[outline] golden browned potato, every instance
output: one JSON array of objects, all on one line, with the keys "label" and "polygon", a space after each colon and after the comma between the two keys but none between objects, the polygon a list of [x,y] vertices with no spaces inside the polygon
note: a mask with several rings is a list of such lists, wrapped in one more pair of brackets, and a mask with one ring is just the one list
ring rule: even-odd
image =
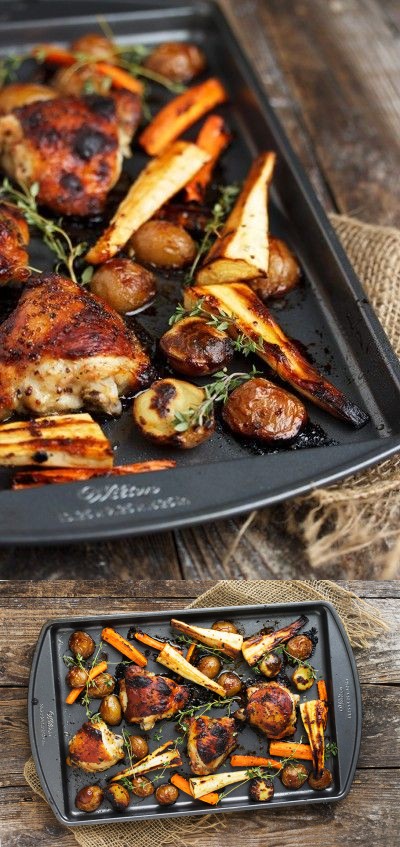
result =
[{"label": "golden browned potato", "polygon": [[62,68],[57,71],[53,77],[52,81],[52,85],[56,90],[60,94],[68,96],[79,96],[87,94],[96,94],[106,96],[110,89],[110,81],[108,77],[103,74],[98,73],[93,65],[85,65],[81,67]]},{"label": "golden browned potato", "polygon": [[258,666],[262,674],[268,678],[273,678],[277,676],[280,671],[282,667],[282,661],[281,657],[274,653],[267,653],[262,659],[259,663]]},{"label": "golden browned potato", "polygon": [[181,227],[167,221],[159,220],[150,220],[137,229],[131,237],[128,243],[128,252],[133,249],[136,260],[158,267],[180,268],[192,262],[196,256],[197,248],[195,242],[187,232]]},{"label": "golden browned potato", "polygon": [[273,799],[274,791],[274,787],[272,782],[267,779],[261,778],[256,778],[251,781],[250,786],[249,795],[251,800],[257,801],[268,802]]},{"label": "golden browned potato", "polygon": [[103,791],[99,785],[90,785],[84,787],[78,791],[75,800],[75,806],[80,810],[88,813],[96,811],[102,803],[104,795]]},{"label": "golden browned potato", "polygon": [[300,266],[295,256],[284,241],[275,237],[269,236],[269,253],[268,272],[267,276],[258,278],[249,282],[250,285],[260,298],[264,300],[273,297],[283,296],[290,291],[300,282],[301,272]]},{"label": "golden browned potato", "polygon": [[108,725],[115,726],[121,723],[122,717],[122,709],[118,697],[114,694],[110,694],[105,696],[102,700],[99,711],[102,718]]},{"label": "golden browned potato", "polygon": [[290,439],[296,436],[307,420],[307,414],[304,404],[295,396],[273,384],[267,379],[256,377],[242,384],[231,393],[223,407],[222,414],[225,421],[232,430],[240,435],[268,442],[275,440]]},{"label": "golden browned potato", "polygon": [[200,317],[187,317],[180,321],[164,334],[160,340],[160,347],[172,367],[179,372],[189,376],[212,374],[224,367],[230,362],[233,356],[233,346],[227,334],[207,324],[206,320]]},{"label": "golden browned potato", "polygon": [[295,670],[292,676],[292,681],[293,683],[299,691],[305,691],[311,688],[314,683],[315,679],[314,672],[312,668],[307,666],[299,665]]},{"label": "golden browned potato", "polygon": [[124,258],[119,259],[115,258],[108,261],[99,267],[94,273],[90,283],[91,292],[100,298],[117,311],[122,314],[136,311],[150,301],[156,294],[156,281],[153,273],[130,259]]},{"label": "golden browned potato", "polygon": [[179,42],[165,42],[155,48],[145,60],[144,65],[151,70],[163,75],[172,81],[185,83],[191,80],[205,69],[206,65],[206,58],[202,50],[194,44],[183,43]]},{"label": "golden browned potato", "polygon": [[197,665],[198,670],[210,679],[214,679],[219,673],[221,669],[221,661],[217,656],[209,655],[201,658]]},{"label": "golden browned potato", "polygon": [[130,795],[128,789],[119,782],[115,782],[108,785],[105,790],[105,797],[111,804],[115,811],[122,812],[128,808],[130,800]]},{"label": "golden browned potato", "polygon": [[175,803],[178,798],[179,794],[178,789],[174,785],[168,783],[160,786],[156,790],[155,795],[158,802],[162,805],[171,805]]},{"label": "golden browned potato", "polygon": [[307,635],[301,634],[296,636],[295,636],[288,641],[286,645],[286,651],[294,658],[303,660],[310,657],[313,649],[313,643]]},{"label": "golden browned potato", "polygon": [[102,61],[111,62],[115,61],[116,55],[115,45],[109,39],[103,35],[95,33],[87,33],[74,41],[71,45],[71,51],[76,54],[81,54],[83,58],[88,58]]},{"label": "golden browned potato", "polygon": [[231,621],[220,620],[212,623],[212,629],[219,631],[231,633],[238,633],[238,630],[235,624]]},{"label": "golden browned potato", "polygon": [[135,759],[139,760],[143,758],[148,755],[149,751],[149,747],[147,741],[143,737],[136,735],[131,735],[129,739],[130,746],[132,755]]},{"label": "golden browned potato", "polygon": [[132,779],[133,793],[137,796],[142,797],[142,798],[150,796],[154,793],[154,787],[151,781],[145,776],[141,775],[137,775]]},{"label": "golden browned potato", "polygon": [[84,659],[88,658],[93,654],[95,647],[95,643],[91,636],[85,632],[80,630],[73,632],[69,640],[69,649],[73,652],[75,656],[80,656]]},{"label": "golden browned potato", "polygon": [[233,672],[224,671],[218,678],[218,682],[224,689],[227,697],[232,697],[240,693],[242,689],[242,682],[237,674]]},{"label": "golden browned potato", "polygon": [[320,776],[316,776],[311,771],[308,777],[308,782],[311,788],[315,790],[323,790],[327,788],[332,784],[333,778],[332,773],[328,769],[324,768]]},{"label": "golden browned potato", "polygon": [[48,86],[30,82],[28,83],[12,83],[3,87],[0,91],[0,114],[6,114],[16,109],[36,101],[54,99],[57,95],[55,91]]},{"label": "golden browned potato", "polygon": [[282,782],[288,789],[297,790],[304,784],[308,777],[308,772],[306,767],[302,764],[298,762],[288,762],[283,769],[280,776]]},{"label": "golden browned potato", "polygon": [[112,693],[115,687],[115,679],[108,673],[102,673],[93,679],[87,689],[88,696],[93,699],[100,699]]},{"label": "golden browned potato", "polygon": [[[185,425],[179,417],[190,414],[191,410],[197,410],[205,400],[205,394],[202,389],[187,382],[170,378],[157,381],[150,388],[136,396],[133,405],[133,417],[138,428],[145,437],[162,446],[171,446],[186,449],[190,449],[197,446],[211,436],[215,426],[215,421],[213,415],[203,424],[190,424],[187,428],[183,429]],[[175,429],[177,425],[182,426],[179,430]]]},{"label": "golden browned potato", "polygon": [[71,667],[66,676],[66,680],[68,685],[72,688],[80,688],[86,685],[88,677],[88,671],[78,666]]}]

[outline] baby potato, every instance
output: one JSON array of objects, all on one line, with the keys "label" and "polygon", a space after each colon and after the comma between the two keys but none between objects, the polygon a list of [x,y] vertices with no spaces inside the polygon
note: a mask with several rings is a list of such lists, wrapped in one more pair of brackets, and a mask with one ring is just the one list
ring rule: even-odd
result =
[{"label": "baby potato", "polygon": [[222,686],[224,689],[227,697],[232,697],[240,693],[242,689],[242,682],[237,674],[233,672],[225,671],[221,673],[217,680],[218,684]]},{"label": "baby potato", "polygon": [[116,782],[108,785],[105,790],[105,797],[111,804],[115,811],[121,812],[126,810],[129,805],[130,799],[130,795],[128,789],[120,783]]},{"label": "baby potato", "polygon": [[85,66],[73,68],[60,68],[55,74],[52,80],[52,84],[59,94],[70,96],[81,96],[90,93],[108,97],[110,85],[109,79],[103,74],[98,73],[93,65],[83,65]]},{"label": "baby potato", "polygon": [[12,83],[4,86],[0,91],[0,114],[7,114],[17,108],[27,105],[36,101],[54,99],[57,95],[53,89],[47,86],[32,82],[27,83]]},{"label": "baby potato", "polygon": [[221,661],[217,656],[209,655],[201,658],[197,665],[197,669],[206,676],[211,679],[213,679],[217,676],[221,669]]},{"label": "baby potato", "polygon": [[149,69],[166,77],[172,81],[185,83],[188,82],[205,69],[206,65],[206,59],[202,50],[194,44],[183,43],[179,42],[166,42],[156,47],[144,61],[144,65]]},{"label": "baby potato", "polygon": [[250,786],[249,794],[251,799],[255,801],[269,802],[273,798],[274,792],[274,787],[272,782],[266,779],[262,778],[256,778],[251,781]]},{"label": "baby potato", "polygon": [[90,785],[84,787],[77,792],[75,799],[75,806],[80,810],[88,813],[96,811],[102,803],[104,795],[102,788],[97,785]]},{"label": "baby potato", "polygon": [[259,663],[258,667],[262,674],[266,677],[270,679],[276,677],[279,673],[282,667],[282,658],[274,653],[267,653],[262,659]]},{"label": "baby potato", "polygon": [[132,782],[133,788],[133,793],[137,796],[144,798],[150,796],[154,793],[154,787],[151,781],[146,776],[138,775],[133,778]]},{"label": "baby potato", "polygon": [[227,365],[233,357],[233,346],[227,334],[208,324],[205,318],[198,317],[187,317],[177,323],[160,338],[160,348],[165,355],[169,363],[175,370],[188,376],[205,375],[214,373]]},{"label": "baby potato", "polygon": [[122,717],[122,709],[118,697],[114,694],[110,694],[105,696],[102,700],[99,711],[102,718],[108,725],[113,726],[120,724]]},{"label": "baby potato", "polygon": [[80,688],[86,685],[88,677],[88,671],[85,669],[78,666],[71,667],[66,676],[66,680],[68,685],[72,688]]},{"label": "baby potato", "polygon": [[158,802],[162,805],[171,805],[175,803],[178,798],[179,794],[178,790],[173,784],[167,783],[168,784],[161,785],[156,789],[155,796]]},{"label": "baby potato", "polygon": [[158,444],[187,449],[193,448],[209,438],[214,430],[215,422],[213,414],[203,425],[194,424],[181,431],[176,429],[177,416],[187,414],[192,410],[196,410],[205,400],[205,394],[202,389],[187,382],[170,378],[157,381],[148,389],[136,396],[133,405],[133,416],[137,427],[145,437]]},{"label": "baby potato", "polygon": [[299,789],[304,784],[308,777],[308,772],[306,767],[302,764],[298,762],[288,762],[284,767],[280,776],[282,782],[284,786],[290,789],[295,790]]},{"label": "baby potato", "polygon": [[323,790],[327,788],[332,784],[333,778],[332,773],[328,769],[324,768],[320,776],[315,776],[315,774],[311,771],[308,777],[308,782],[311,788],[315,790]]},{"label": "baby potato", "polygon": [[78,630],[71,634],[69,641],[69,648],[75,656],[80,656],[84,659],[88,658],[93,654],[95,647],[95,642],[88,633]]},{"label": "baby potato", "polygon": [[115,48],[112,42],[106,37],[97,33],[87,33],[74,41],[71,45],[71,52],[81,54],[86,58],[111,62],[115,61],[116,55]]},{"label": "baby potato", "polygon": [[293,683],[299,691],[305,691],[312,687],[314,683],[315,679],[314,672],[312,668],[304,665],[299,665],[295,670],[292,676],[292,681]]},{"label": "baby potato", "polygon": [[296,636],[295,636],[288,641],[286,645],[286,651],[294,658],[305,660],[310,657],[313,650],[313,643],[307,635],[301,634]]},{"label": "baby potato", "polygon": [[300,280],[301,272],[299,264],[295,256],[284,241],[271,236],[269,238],[269,257],[268,272],[267,276],[258,278],[249,282],[250,285],[260,298],[264,300],[273,297],[283,296],[295,287]]},{"label": "baby potato", "polygon": [[122,314],[136,311],[150,301],[156,295],[156,281],[152,272],[127,258],[109,260],[98,268],[93,275],[90,284],[91,292],[100,298],[117,311]]},{"label": "baby potato", "polygon": [[238,630],[235,624],[231,621],[220,620],[212,623],[212,629],[219,631],[233,633],[238,633]]},{"label": "baby potato", "polygon": [[131,237],[128,243],[128,251],[133,250],[136,259],[140,262],[144,262],[157,267],[174,268],[180,268],[192,262],[196,256],[197,248],[193,239],[182,227],[164,220],[150,220],[142,225]]},{"label": "baby potato", "polygon": [[267,442],[294,438],[298,433],[307,420],[307,413],[304,404],[296,397],[285,390],[278,387],[266,379],[257,377],[249,380],[238,387],[230,394],[223,408],[222,413],[223,418],[229,427],[237,434]]},{"label": "baby potato", "polygon": [[100,699],[112,693],[115,687],[115,679],[108,673],[102,673],[93,679],[87,689],[88,696],[93,699]]},{"label": "baby potato", "polygon": [[143,758],[148,755],[149,751],[149,747],[147,741],[143,737],[136,735],[131,735],[129,738],[129,742],[131,750],[132,755],[135,759],[139,760]]}]

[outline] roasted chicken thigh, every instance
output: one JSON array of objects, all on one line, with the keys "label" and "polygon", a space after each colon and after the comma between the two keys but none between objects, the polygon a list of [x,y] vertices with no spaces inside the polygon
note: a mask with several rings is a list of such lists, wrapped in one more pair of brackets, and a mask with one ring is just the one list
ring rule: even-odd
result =
[{"label": "roasted chicken thigh", "polygon": [[115,415],[121,412],[120,396],[145,386],[153,376],[149,358],[136,337],[126,327],[121,317],[109,307],[67,278],[56,274],[47,274],[32,280],[27,284],[16,308],[0,327],[0,420],[6,419],[13,411],[38,415],[76,411],[84,407]]},{"label": "roasted chicken thigh", "polygon": [[199,775],[207,775],[216,772],[236,746],[235,719],[228,717],[216,719],[204,715],[197,718],[192,718],[188,721],[189,727],[187,739],[187,749],[192,773]]},{"label": "roasted chicken thigh", "polygon": [[78,767],[88,773],[96,773],[106,770],[124,758],[123,740],[121,736],[114,735],[103,720],[99,719],[94,722],[89,721],[84,724],[69,742],[69,755],[67,759],[67,764]]},{"label": "roasted chicken thigh", "polygon": [[188,687],[178,684],[169,678],[146,671],[136,665],[132,664],[125,669],[125,677],[121,680],[119,698],[127,722],[140,724],[141,728],[145,730],[151,730],[157,721],[171,718],[187,704],[190,695]]},{"label": "roasted chicken thigh", "polygon": [[23,282],[29,277],[30,273],[29,269],[27,268],[28,260],[27,246],[29,242],[29,232],[27,224],[17,207],[5,202],[0,202],[0,287],[10,281]]},{"label": "roasted chicken thigh", "polygon": [[250,725],[257,728],[269,738],[277,740],[294,734],[296,727],[296,707],[299,701],[299,695],[294,695],[283,685],[274,681],[250,686],[247,690],[247,704],[245,708],[245,714]]},{"label": "roasted chicken thigh", "polygon": [[81,98],[70,96],[47,100],[38,100],[15,109],[11,113],[0,117],[0,162],[6,173],[28,187],[37,182],[39,186],[38,200],[59,214],[84,216],[97,214],[102,211],[109,191],[115,184],[120,175],[123,155],[127,155],[129,143],[140,118],[140,98],[129,91],[110,92],[107,97],[96,94]]}]

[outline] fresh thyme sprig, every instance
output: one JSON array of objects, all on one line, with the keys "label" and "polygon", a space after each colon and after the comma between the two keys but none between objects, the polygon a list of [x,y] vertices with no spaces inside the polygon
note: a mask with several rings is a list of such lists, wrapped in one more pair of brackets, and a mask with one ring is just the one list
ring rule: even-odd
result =
[{"label": "fresh thyme sprig", "polygon": [[214,375],[214,381],[202,387],[205,394],[205,399],[200,405],[194,408],[190,408],[185,412],[177,412],[174,419],[174,427],[177,432],[184,432],[194,426],[204,426],[211,419],[214,403],[226,401],[230,393],[241,384],[257,376],[260,372],[253,366],[252,370],[248,373],[237,372],[228,375],[226,367]]},{"label": "fresh thyme sprig", "polygon": [[307,660],[297,658],[292,656],[286,649],[284,645],[280,645],[272,652],[283,655],[287,660],[290,664],[299,667],[304,667],[308,669],[313,679],[317,679],[318,674],[318,670],[313,667]]},{"label": "fresh thyme sprig", "polygon": [[334,741],[328,740],[325,744],[325,758],[329,758],[332,757],[337,756],[338,752],[338,747],[336,743]]},{"label": "fresh thyme sprig", "polygon": [[184,279],[183,285],[187,286],[191,285],[196,271],[200,261],[204,254],[207,253],[214,239],[218,236],[239,192],[239,186],[232,184],[220,188],[219,193],[219,197],[212,209],[210,219],[205,225],[203,238],[199,245],[197,253],[191,266]]},{"label": "fresh thyme sprig", "polygon": [[[195,304],[191,310],[186,310],[182,304],[178,304],[173,314],[169,320],[169,325],[174,326],[186,317],[205,317],[207,325],[211,326],[224,333],[230,326],[236,324],[236,318],[219,308],[217,314],[210,314],[204,307],[205,298],[201,297]],[[257,341],[243,333],[239,333],[237,337],[232,342],[234,349],[245,356],[263,351],[264,347],[264,341],[260,335]]]},{"label": "fresh thyme sprig", "polygon": [[[85,689],[81,700],[82,704],[85,708],[86,714],[89,719],[92,719],[94,716],[89,708],[90,704],[89,688],[92,684],[96,686],[96,679],[92,680],[88,678],[85,685]],[[90,666],[90,670],[94,668],[98,661],[101,651],[102,653],[103,644],[100,640],[100,642],[93,658]]]},{"label": "fresh thyme sprig", "polygon": [[23,54],[19,55],[15,54],[11,54],[0,58],[0,87],[1,87],[8,83],[13,82],[17,79],[17,73],[22,63],[28,58],[28,54]]},{"label": "fresh thyme sprig", "polygon": [[[186,733],[188,728],[186,721],[188,718],[193,717],[199,712],[201,713],[196,716],[200,717],[205,714],[213,708],[219,708],[227,706],[228,710],[227,714],[230,716],[233,703],[237,701],[237,697],[232,697],[230,698],[224,698],[199,705],[200,706],[192,706],[186,709],[181,710],[176,714],[177,720],[177,726],[181,729],[183,733]],[[178,739],[178,743],[181,739]]]},{"label": "fresh thyme sprig", "polygon": [[73,667],[78,667],[81,669],[86,670],[83,657],[79,653],[74,656],[63,655],[63,661],[66,666],[70,668]]},{"label": "fresh thyme sprig", "polygon": [[[47,218],[39,212],[36,199],[39,191],[39,186],[37,182],[28,187],[22,184],[17,188],[13,186],[9,180],[5,177],[0,189],[0,196],[14,203],[23,213],[28,225],[35,227],[42,233],[44,242],[58,259],[57,271],[60,265],[64,265],[68,271],[72,280],[76,283],[78,282],[74,267],[75,260],[85,252],[87,246],[84,242],[74,245],[62,225],[62,218],[57,221]],[[89,281],[89,273],[93,272],[91,268],[86,268],[81,277],[80,281],[84,284]]]}]

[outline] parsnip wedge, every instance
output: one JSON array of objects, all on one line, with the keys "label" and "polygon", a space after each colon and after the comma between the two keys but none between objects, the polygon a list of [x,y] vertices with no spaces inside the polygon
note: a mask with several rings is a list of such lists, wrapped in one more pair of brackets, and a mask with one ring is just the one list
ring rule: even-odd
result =
[{"label": "parsnip wedge", "polygon": [[166,749],[173,745],[174,741],[168,741],[152,752],[135,764],[116,774],[111,780],[111,782],[116,782],[126,778],[153,770],[161,768],[180,766],[182,762],[179,752],[175,747],[172,749]]},{"label": "parsnip wedge", "polygon": [[167,643],[157,656],[156,661],[178,674],[182,677],[201,686],[206,688],[222,697],[226,697],[225,689],[217,683],[207,677],[185,659],[177,650]]},{"label": "parsnip wedge", "polygon": [[300,712],[304,727],[307,733],[312,754],[314,773],[317,777],[321,775],[324,768],[325,754],[325,747],[324,732],[326,724],[327,714],[327,704],[321,700],[312,700],[300,704]]},{"label": "parsnip wedge", "polygon": [[233,633],[194,626],[175,619],[171,619],[171,626],[186,635],[201,643],[219,650],[232,658],[237,658],[240,656],[243,642],[243,637],[238,633]]},{"label": "parsnip wedge", "polygon": [[109,442],[99,426],[88,413],[71,415],[63,415],[38,418],[33,421],[23,421],[8,423],[0,426],[0,465],[13,466],[35,465],[42,467],[75,468],[73,467],[101,468],[110,469],[113,464],[113,452]]},{"label": "parsnip wedge", "polygon": [[249,780],[248,770],[238,770],[240,771],[225,772],[213,774],[196,778],[190,778],[189,781],[192,792],[195,799],[199,799],[204,795],[210,792],[214,792],[233,784]]},{"label": "parsnip wedge", "polygon": [[16,473],[12,481],[11,486],[13,490],[17,490],[36,487],[43,485],[58,484],[63,484],[100,477],[120,476],[167,470],[175,467],[177,463],[173,460],[163,460],[151,460],[123,466],[115,466],[111,468],[95,469],[97,468],[78,468],[39,470],[32,469],[21,471]]},{"label": "parsnip wedge", "polygon": [[264,635],[259,633],[245,640],[242,647],[242,653],[247,663],[251,666],[255,666],[260,659],[280,644],[288,640],[293,636],[306,624],[308,620],[305,616],[301,617],[289,625],[274,632]]},{"label": "parsnip wedge", "polygon": [[104,233],[86,255],[86,260],[93,264],[100,264],[113,257],[126,243],[130,237],[138,228],[152,217],[156,211],[184,186],[210,158],[210,154],[193,143],[178,141],[173,144],[160,156],[151,160],[132,185]]},{"label": "parsnip wedge", "polygon": [[269,262],[267,189],[272,178],[276,157],[273,152],[264,152],[254,161],[239,197],[224,226],[219,238],[215,241],[195,279],[201,285],[228,283],[246,279],[254,279],[267,275]]},{"label": "parsnip wedge", "polygon": [[297,347],[285,334],[264,304],[248,286],[242,283],[233,283],[225,285],[197,285],[186,288],[184,296],[184,306],[189,312],[201,300],[203,309],[212,314],[217,315],[223,312],[233,318],[234,322],[229,324],[227,331],[233,338],[242,333],[256,343],[258,355],[283,379],[316,404],[335,416],[359,428],[369,420],[369,416],[323,376],[306,360]]}]

